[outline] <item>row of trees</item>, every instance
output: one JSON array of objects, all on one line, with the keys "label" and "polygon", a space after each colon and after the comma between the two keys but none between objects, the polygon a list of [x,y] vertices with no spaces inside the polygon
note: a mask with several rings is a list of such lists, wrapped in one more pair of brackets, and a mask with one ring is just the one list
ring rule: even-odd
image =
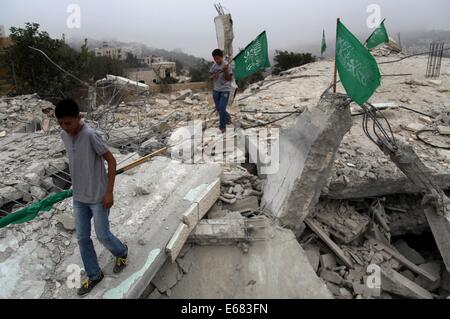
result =
[{"label": "row of trees", "polygon": [[[125,68],[142,66],[137,58],[129,53],[125,61],[120,61],[105,57],[99,57],[89,50],[87,39],[78,51],[66,44],[65,39],[52,39],[47,32],[39,30],[39,24],[33,23],[27,23],[24,28],[11,27],[10,36],[14,44],[6,50],[4,65],[9,67],[14,78],[17,94],[38,93],[41,97],[52,96],[64,96],[69,92],[80,87],[80,82],[62,72],[50,62],[40,53],[35,51],[31,47],[41,50],[47,54],[50,59],[82,81],[92,83],[99,79],[103,78],[108,74],[123,76]],[[285,51],[275,51],[273,74],[278,74],[283,71],[315,61],[315,57],[308,53],[304,54]],[[209,72],[212,62],[204,59],[196,59],[196,63],[187,65],[188,70],[193,82],[209,81]],[[260,81],[264,78],[263,73],[259,72],[250,77],[239,82],[238,87],[243,88],[254,82]],[[171,60],[177,63],[177,68],[180,72],[184,65],[173,56]],[[168,79],[167,84],[174,83],[174,79]]]},{"label": "row of trees", "polygon": [[40,53],[30,48],[42,50],[49,58],[74,76],[85,82],[92,83],[99,79],[103,78],[108,74],[123,76],[125,68],[141,66],[139,60],[130,53],[124,62],[105,57],[99,57],[89,50],[87,39],[78,51],[66,44],[65,39],[52,39],[47,32],[39,30],[39,24],[27,22],[24,28],[11,27],[10,36],[14,44],[6,50],[4,65],[10,68],[16,88],[16,94],[38,93],[41,97],[56,96],[64,96],[80,87],[82,83],[62,72]]},{"label": "row of trees", "polygon": [[[277,50],[274,57],[274,61],[275,63],[273,67],[272,72],[274,75],[278,75],[282,72],[288,70],[292,68],[301,66],[306,64],[311,63],[316,61],[316,57],[309,53],[297,53],[285,51],[279,51]],[[190,68],[189,71],[193,82],[208,81],[209,71],[212,63],[203,59],[195,66]],[[258,72],[245,79],[238,81],[237,85],[239,88],[244,89],[253,83],[263,80],[264,76],[263,72]]]}]

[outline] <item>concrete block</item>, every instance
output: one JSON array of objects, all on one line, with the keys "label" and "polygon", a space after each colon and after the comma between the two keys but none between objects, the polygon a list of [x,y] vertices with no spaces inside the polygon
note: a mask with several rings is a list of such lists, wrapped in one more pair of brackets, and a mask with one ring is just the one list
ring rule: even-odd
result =
[{"label": "concrete block", "polygon": [[319,247],[315,248],[306,249],[305,252],[310,263],[315,272],[317,272],[319,264],[320,254]]},{"label": "concrete block", "polygon": [[317,203],[321,194],[329,179],[334,162],[335,156],[344,136],[352,126],[352,121],[349,107],[345,96],[338,94],[330,94],[324,96],[319,102],[317,106],[309,109],[302,113],[297,122],[291,129],[281,131],[279,143],[280,161],[278,171],[273,174],[268,174],[261,205],[279,219],[284,226],[295,228],[302,223]]},{"label": "concrete block", "polygon": [[166,253],[168,253],[171,259],[172,263],[174,263],[187,239],[188,238],[190,233],[189,229],[187,225],[181,222],[176,231],[170,240],[166,247]]},{"label": "concrete block", "polygon": [[418,123],[411,123],[403,127],[404,129],[412,132],[415,133],[425,128],[426,127],[422,124]]},{"label": "concrete block", "polygon": [[183,222],[185,224],[188,226],[189,231],[192,231],[195,227],[199,221],[198,207],[198,203],[193,203],[185,212],[182,216]]},{"label": "concrete block", "polygon": [[326,270],[322,270],[320,273],[320,277],[326,281],[339,285],[342,283],[343,279],[340,275],[332,271]]},{"label": "concrete block", "polygon": [[450,127],[442,126],[438,126],[438,130],[441,135],[450,135]]},{"label": "concrete block", "polygon": [[0,189],[0,197],[2,197],[4,203],[7,203],[11,201],[16,201],[22,198],[22,194],[17,190],[13,187],[9,186],[5,187]]},{"label": "concrete block", "polygon": [[391,292],[391,293],[408,298],[419,299],[434,299],[430,292],[421,287],[407,278],[403,276],[399,273],[391,269],[381,268],[381,287],[383,291]]},{"label": "concrete block", "polygon": [[320,256],[320,264],[322,268],[322,269],[331,270],[336,267],[336,259],[333,254],[324,254]]},{"label": "concrete block", "polygon": [[218,178],[212,183],[197,197],[196,201],[198,204],[198,220],[201,220],[218,199],[220,195],[220,179]]},{"label": "concrete block", "polygon": [[189,242],[194,242],[201,245],[214,244],[224,244],[233,243],[237,241],[241,241],[246,239],[245,224],[245,218],[223,218],[225,219],[207,220],[201,220],[192,232],[189,238]]}]

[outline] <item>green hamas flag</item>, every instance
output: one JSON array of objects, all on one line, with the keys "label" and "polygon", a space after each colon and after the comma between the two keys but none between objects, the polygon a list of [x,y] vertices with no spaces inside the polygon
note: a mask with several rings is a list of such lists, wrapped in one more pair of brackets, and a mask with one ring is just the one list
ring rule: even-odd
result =
[{"label": "green hamas flag", "polygon": [[235,74],[236,80],[240,80],[249,76],[259,71],[270,67],[268,52],[268,45],[267,38],[265,30],[251,43],[242,51],[234,58],[235,64],[235,68],[234,72]]},{"label": "green hamas flag", "polygon": [[372,55],[346,27],[340,21],[337,28],[336,53],[336,66],[339,73],[340,79],[349,97],[360,105],[364,104],[374,93],[380,84],[381,75],[376,61]]},{"label": "green hamas flag", "polygon": [[323,35],[321,47],[321,53],[322,57],[325,51],[326,51],[327,47],[325,36],[325,32],[323,29]]},{"label": "green hamas flag", "polygon": [[372,34],[366,41],[366,45],[369,50],[374,48],[383,43],[388,43],[389,41],[389,37],[386,29],[384,25],[384,19],[383,21],[380,25]]}]

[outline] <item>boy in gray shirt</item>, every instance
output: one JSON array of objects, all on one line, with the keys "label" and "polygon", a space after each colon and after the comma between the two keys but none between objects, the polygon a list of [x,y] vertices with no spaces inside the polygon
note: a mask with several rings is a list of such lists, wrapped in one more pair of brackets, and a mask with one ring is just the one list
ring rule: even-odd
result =
[{"label": "boy in gray shirt", "polygon": [[223,134],[225,133],[227,124],[231,124],[231,116],[226,110],[230,96],[232,76],[233,72],[229,64],[226,64],[224,60],[224,53],[219,49],[217,49],[212,52],[212,54],[215,64],[211,67],[210,72],[210,78],[213,79],[214,84],[213,97],[215,103],[216,109],[219,113],[220,120],[220,124],[219,128]]},{"label": "boy in gray shirt", "polygon": [[[93,218],[97,238],[116,258],[114,273],[120,272],[127,264],[128,248],[109,231],[109,215],[110,209],[113,205],[113,193],[116,171],[116,160],[100,136],[86,124],[81,122],[81,117],[77,103],[69,98],[58,103],[55,109],[55,115],[62,130],[61,137],[64,143],[69,161],[69,166],[72,182],[75,225],[80,252],[88,279],[82,283],[81,287],[78,291],[78,295],[82,296],[90,292],[104,277],[103,273],[98,263],[97,257],[91,237],[91,219]],[[108,174],[105,169],[104,161],[108,162]]]}]

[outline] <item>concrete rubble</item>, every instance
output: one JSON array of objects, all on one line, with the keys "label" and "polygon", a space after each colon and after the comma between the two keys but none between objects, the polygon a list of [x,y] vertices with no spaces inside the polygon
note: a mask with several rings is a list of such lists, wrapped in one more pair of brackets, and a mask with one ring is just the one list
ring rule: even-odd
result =
[{"label": "concrete rubble", "polygon": [[[89,298],[327,298],[347,299],[430,298],[444,299],[450,296],[450,275],[438,245],[447,238],[435,238],[423,198],[424,189],[410,181],[390,159],[364,135],[361,125],[360,108],[353,104],[338,109],[345,99],[341,94],[321,97],[330,82],[334,61],[323,60],[284,72],[281,76],[270,76],[239,94],[230,110],[234,123],[223,136],[217,133],[218,119],[209,92],[187,90],[174,93],[122,98],[118,103],[101,105],[93,111],[93,119],[86,120],[104,136],[121,165],[175,143],[174,132],[188,132],[195,150],[172,158],[169,151],[117,178],[115,204],[111,216],[111,229],[131,247],[130,266],[119,276],[112,274],[112,256],[94,239],[100,262],[104,266],[106,278]],[[34,95],[0,99],[0,217],[54,193],[70,187],[67,160],[52,113],[54,105]],[[81,265],[76,239],[71,199],[67,199],[28,223],[0,228],[0,298],[75,298],[75,291],[68,287],[69,265]],[[380,65],[382,74],[389,74],[371,100],[389,121],[396,139],[410,145],[430,172],[429,176],[448,197],[450,186],[450,151],[423,143],[415,134],[422,129],[432,130],[420,137],[429,143],[449,146],[448,129],[450,125],[450,74],[443,74],[437,82],[425,79],[426,57],[416,57],[397,63]],[[380,63],[400,56],[393,45],[373,51]],[[271,172],[270,153],[280,153],[279,166]],[[214,132],[197,140],[195,132]],[[443,69],[450,69],[450,59],[443,59]],[[282,115],[275,112],[291,112],[290,116],[278,121]],[[255,144],[261,140],[267,142],[255,152]],[[424,114],[413,113],[405,108],[414,109]]]}]

